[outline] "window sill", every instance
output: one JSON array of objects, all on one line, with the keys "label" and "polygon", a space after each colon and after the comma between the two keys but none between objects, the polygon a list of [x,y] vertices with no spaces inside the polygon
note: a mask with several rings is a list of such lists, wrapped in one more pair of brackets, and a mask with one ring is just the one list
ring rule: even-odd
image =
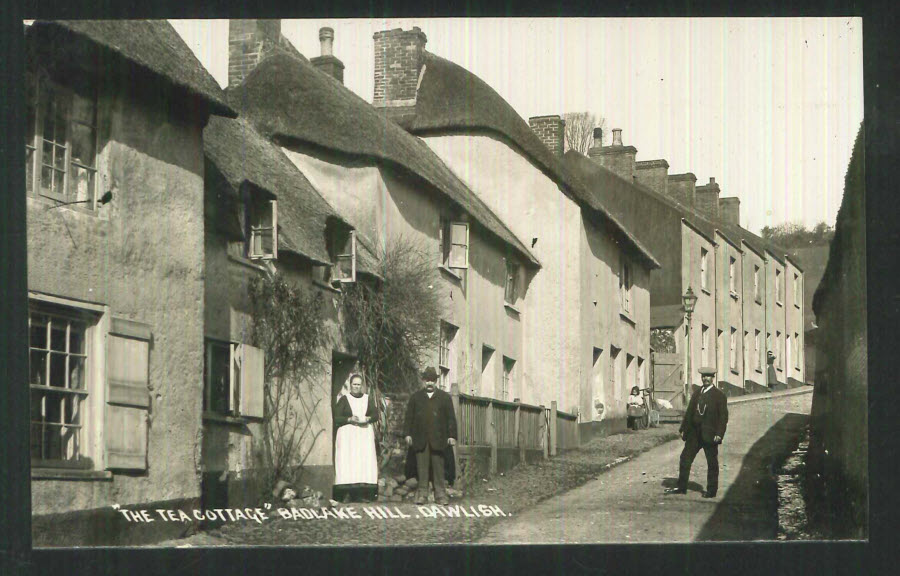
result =
[{"label": "window sill", "polygon": [[757,297],[756,296],[755,300],[754,300],[757,305],[762,305],[762,301],[761,298]]},{"label": "window sill", "polygon": [[730,297],[736,301],[740,298],[739,297],[737,293],[733,291],[730,292]]},{"label": "window sill", "polygon": [[459,282],[462,282],[462,276],[447,266],[442,264],[437,267],[444,273]]},{"label": "window sill", "polygon": [[256,260],[252,260],[245,257],[228,253],[228,259],[233,262],[255,270],[259,272],[266,272],[267,270],[265,266],[259,263],[260,261]]},{"label": "window sill", "polygon": [[202,418],[204,422],[213,422],[231,425],[242,426],[251,423],[254,419],[243,416],[228,416],[219,414],[212,412],[203,412]]},{"label": "window sill", "polygon": [[783,303],[779,301],[776,301],[776,305],[780,307],[783,307]]},{"label": "window sill", "polygon": [[755,372],[759,374],[763,374],[763,370],[760,368],[754,368]]},{"label": "window sill", "polygon": [[739,375],[739,370],[735,369],[736,368],[731,368],[730,371],[732,374]]},{"label": "window sill", "polygon": [[521,315],[521,311],[515,306],[512,304],[508,302],[504,302],[504,306],[507,310],[512,312],[518,316]]},{"label": "window sill", "polygon": [[314,286],[329,292],[339,294],[343,291],[333,286],[328,283],[323,282],[319,280],[313,280],[312,282]]},{"label": "window sill", "polygon": [[75,469],[40,468],[31,468],[31,480],[63,480],[86,481],[108,481],[112,479],[113,475],[110,471],[81,470]]},{"label": "window sill", "polygon": [[796,303],[795,302],[794,306],[796,309],[800,309],[800,305]]},{"label": "window sill", "polygon": [[80,204],[63,204],[69,201],[39,193],[27,193],[27,197],[39,204],[47,206],[47,209],[56,209],[57,206],[62,209],[103,220],[108,220],[108,216],[101,209],[94,210],[87,208]]},{"label": "window sill", "polygon": [[619,314],[621,319],[623,320],[632,326],[632,327],[636,325],[636,323],[634,319],[630,316],[628,312],[624,311],[620,311]]},{"label": "window sill", "polygon": [[711,295],[711,291],[706,288],[701,288],[701,292],[706,294],[707,295]]}]

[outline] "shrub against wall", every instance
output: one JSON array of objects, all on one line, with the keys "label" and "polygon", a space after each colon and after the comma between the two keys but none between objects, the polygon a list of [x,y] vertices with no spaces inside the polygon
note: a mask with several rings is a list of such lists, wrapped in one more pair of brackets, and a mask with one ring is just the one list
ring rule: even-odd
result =
[{"label": "shrub against wall", "polygon": [[265,405],[263,425],[264,488],[268,492],[280,479],[294,483],[317,439],[324,431],[311,428],[318,405],[330,395],[315,391],[315,376],[320,375],[331,358],[323,358],[322,353],[328,342],[321,295],[309,293],[286,281],[278,272],[268,276],[258,276],[251,279],[248,288],[252,317],[251,343],[265,352],[264,383]]},{"label": "shrub against wall", "polygon": [[417,389],[420,384],[419,375],[423,362],[433,356],[439,345],[439,328],[444,309],[438,290],[440,280],[432,251],[422,244],[401,236],[389,241],[379,255],[378,270],[379,280],[361,281],[344,287],[342,297],[342,330],[346,345],[357,354],[359,365],[369,385],[370,393],[374,393],[382,414],[376,431],[381,449],[381,461],[383,467],[397,446],[403,419],[398,416],[405,408],[405,402],[386,402],[383,395],[398,399]]}]

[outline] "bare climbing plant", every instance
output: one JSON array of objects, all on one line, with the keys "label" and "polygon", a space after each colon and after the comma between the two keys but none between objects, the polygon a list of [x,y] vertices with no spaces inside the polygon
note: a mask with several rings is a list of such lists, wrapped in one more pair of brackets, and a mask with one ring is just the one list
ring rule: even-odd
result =
[{"label": "bare climbing plant", "polygon": [[301,480],[303,467],[319,436],[326,433],[326,428],[317,425],[316,413],[323,398],[329,398],[329,391],[317,391],[317,375],[322,373],[327,362],[323,355],[328,339],[321,295],[310,293],[287,281],[278,272],[268,275],[255,277],[248,283],[248,294],[251,308],[252,322],[251,342],[265,352],[264,381],[265,409],[263,423],[263,489],[268,491],[281,479],[293,484]]}]

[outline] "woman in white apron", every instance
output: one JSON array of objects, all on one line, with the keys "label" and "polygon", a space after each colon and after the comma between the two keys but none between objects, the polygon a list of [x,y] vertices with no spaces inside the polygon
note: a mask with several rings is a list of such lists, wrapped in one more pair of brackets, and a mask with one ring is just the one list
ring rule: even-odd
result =
[{"label": "woman in white apron", "polygon": [[378,414],[374,398],[363,392],[363,380],[361,375],[355,373],[350,376],[350,393],[341,397],[334,410],[334,423],[337,430],[335,444],[335,484],[333,488],[333,496],[336,501],[356,500],[369,501],[377,499],[377,488],[378,466],[376,453],[374,427]]}]

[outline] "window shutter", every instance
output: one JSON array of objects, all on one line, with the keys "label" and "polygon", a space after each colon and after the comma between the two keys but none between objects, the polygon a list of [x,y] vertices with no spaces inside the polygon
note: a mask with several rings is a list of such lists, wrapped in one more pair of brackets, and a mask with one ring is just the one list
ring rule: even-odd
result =
[{"label": "window shutter", "polygon": [[242,375],[243,349],[243,344],[232,344],[230,348],[230,368],[229,385],[228,408],[229,413],[237,415],[239,412],[239,403],[240,383]]},{"label": "window shutter", "polygon": [[278,254],[278,232],[277,209],[277,200],[270,201],[271,207],[272,233],[272,258],[277,260]]},{"label": "window shutter", "polygon": [[449,262],[448,266],[451,268],[462,269],[468,268],[468,258],[469,232],[468,223],[464,222],[450,222],[450,238],[451,244],[450,249]]},{"label": "window shutter", "polygon": [[241,345],[243,354],[240,387],[240,414],[247,417],[258,418],[264,418],[264,365],[265,355],[263,350],[247,345]]},{"label": "window shutter", "polygon": [[344,249],[336,256],[336,279],[343,283],[356,282],[356,268],[357,252],[356,231],[351,231]]},{"label": "window shutter", "polygon": [[107,366],[107,401],[104,428],[107,469],[142,470],[147,469],[148,420],[150,403],[149,384],[149,343],[151,335],[149,327],[135,322],[113,318],[108,341]]}]

